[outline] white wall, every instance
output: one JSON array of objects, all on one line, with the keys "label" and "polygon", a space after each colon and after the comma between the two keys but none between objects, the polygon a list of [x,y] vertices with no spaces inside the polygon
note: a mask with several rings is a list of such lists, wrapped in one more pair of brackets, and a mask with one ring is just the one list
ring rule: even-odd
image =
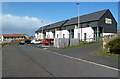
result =
[{"label": "white wall", "polygon": [[[85,41],[92,41],[91,37],[92,39],[94,35],[94,32],[92,28],[90,27],[85,27],[87,28],[82,28],[82,39],[84,42],[84,33],[86,33],[86,36],[87,40]],[[80,38],[78,39],[81,39],[81,28],[77,29],[74,29],[74,38],[78,38],[78,33],[80,33]]]},{"label": "white wall", "polygon": [[35,39],[40,40],[38,39],[43,39],[43,33],[35,33]]},{"label": "white wall", "polygon": [[3,35],[1,38],[2,42],[4,39]]},{"label": "white wall", "polygon": [[[92,41],[94,36],[94,32],[92,28],[90,27],[85,27],[87,28],[82,28],[82,39],[84,42],[84,33],[86,33],[86,36],[87,40],[85,41]],[[67,30],[63,30],[61,31],[55,31],[55,38],[59,38],[63,38],[63,34],[64,34],[64,38],[69,38],[69,31]],[[78,29],[74,29],[74,38],[78,38],[78,31],[80,34],[81,35],[81,28],[79,28],[79,32]],[[49,38],[54,38],[54,34],[51,32],[46,32],[46,36],[44,37]],[[39,39],[43,39],[43,34],[42,33],[38,33],[38,35],[36,32],[35,37],[35,38]],[[80,35],[80,37],[81,40],[81,36]],[[58,37],[57,36],[58,33]]]},{"label": "white wall", "polygon": [[41,33],[38,33],[38,39],[42,38],[41,37]]},{"label": "white wall", "polygon": [[[60,31],[55,31],[55,38],[61,38],[62,32]],[[57,37],[57,35],[58,35],[58,36]]]},{"label": "white wall", "polygon": [[78,29],[74,29],[74,38],[78,38],[78,32],[81,32],[79,31],[81,30],[78,31]]},{"label": "white wall", "polygon": [[[84,33],[86,33],[86,37],[87,38],[86,41],[92,41],[93,40],[94,32],[93,29],[91,27],[82,28],[82,39],[84,41]],[[55,38],[57,38],[57,34],[58,34],[58,38],[63,38],[63,34],[64,34],[64,38],[69,38],[69,31],[68,30],[57,31],[55,32]],[[79,31],[78,31],[78,29],[74,29],[74,38],[78,38],[78,32],[80,32],[80,35],[81,35],[81,28],[79,28]],[[81,39],[81,36],[80,37],[79,39]]]},{"label": "white wall", "polygon": [[[63,30],[61,31],[55,31],[55,38],[59,38],[63,38],[64,35],[64,38],[69,38],[69,34],[68,30]],[[58,34],[58,37],[57,36]]]},{"label": "white wall", "polygon": [[108,35],[116,35],[116,33],[103,33],[103,36]]},{"label": "white wall", "polygon": [[46,32],[46,34],[45,38],[49,38],[50,36],[49,37],[49,32]]},{"label": "white wall", "polygon": [[39,34],[35,33],[35,39],[38,39],[38,35]]},{"label": "white wall", "polygon": [[46,32],[46,38],[54,38],[54,33],[50,32]]},{"label": "white wall", "polygon": [[64,36],[64,38],[69,38],[69,31],[67,30],[62,30],[62,32],[61,30],[62,34],[61,38],[63,38],[63,34]]}]

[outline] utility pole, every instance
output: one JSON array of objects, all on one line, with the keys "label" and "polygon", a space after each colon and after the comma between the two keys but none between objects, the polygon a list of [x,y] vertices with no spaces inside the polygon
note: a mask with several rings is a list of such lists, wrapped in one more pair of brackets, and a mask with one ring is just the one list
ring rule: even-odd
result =
[{"label": "utility pole", "polygon": [[[42,36],[44,39],[43,30],[43,25],[42,28]],[[40,22],[43,23],[43,21]]]},{"label": "utility pole", "polygon": [[[78,37],[80,40],[80,15],[79,17],[80,11],[79,12],[80,8],[80,3],[78,2],[76,3],[78,7],[77,6],[78,12]],[[81,42],[82,40],[82,27],[81,29]]]}]

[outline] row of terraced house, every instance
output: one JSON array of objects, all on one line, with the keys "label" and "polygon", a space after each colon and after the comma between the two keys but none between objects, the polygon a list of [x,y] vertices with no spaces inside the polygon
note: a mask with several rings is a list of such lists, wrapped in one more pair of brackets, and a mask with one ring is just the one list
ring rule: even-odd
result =
[{"label": "row of terraced house", "polygon": [[105,9],[107,10],[103,10],[96,12],[80,16],[79,17],[80,18],[79,27],[78,26],[78,17],[75,17],[70,19],[65,20],[51,24],[41,27],[35,32],[35,37],[37,40],[42,39],[49,38],[53,39],[54,38],[75,38],[79,39],[83,41],[94,41],[99,40],[105,35],[112,35],[117,33],[117,23],[115,19],[109,9]]}]

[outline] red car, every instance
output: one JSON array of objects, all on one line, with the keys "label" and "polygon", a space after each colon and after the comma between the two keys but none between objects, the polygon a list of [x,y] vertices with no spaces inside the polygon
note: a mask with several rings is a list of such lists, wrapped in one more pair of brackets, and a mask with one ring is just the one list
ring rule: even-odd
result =
[{"label": "red car", "polygon": [[54,39],[44,39],[42,42],[43,45],[52,45],[54,43]]}]

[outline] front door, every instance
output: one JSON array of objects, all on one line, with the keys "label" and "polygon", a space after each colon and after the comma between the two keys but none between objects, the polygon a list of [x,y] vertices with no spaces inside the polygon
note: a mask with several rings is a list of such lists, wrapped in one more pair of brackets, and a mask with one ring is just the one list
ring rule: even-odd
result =
[{"label": "front door", "polygon": [[87,38],[87,34],[85,33],[84,33],[84,40],[85,42]]}]

